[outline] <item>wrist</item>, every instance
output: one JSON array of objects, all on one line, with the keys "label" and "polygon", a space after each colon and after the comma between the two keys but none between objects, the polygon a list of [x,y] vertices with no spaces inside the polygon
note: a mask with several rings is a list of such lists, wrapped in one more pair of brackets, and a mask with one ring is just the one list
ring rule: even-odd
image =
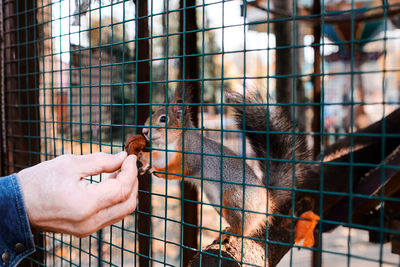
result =
[{"label": "wrist", "polygon": [[32,177],[27,176],[27,174],[30,168],[27,168],[17,173],[16,176],[19,186],[25,209],[29,222],[32,227],[36,227],[36,219],[35,212],[31,209],[35,206],[33,202],[35,198],[31,196],[35,191],[32,187],[32,181],[29,180],[35,178],[31,176]]}]

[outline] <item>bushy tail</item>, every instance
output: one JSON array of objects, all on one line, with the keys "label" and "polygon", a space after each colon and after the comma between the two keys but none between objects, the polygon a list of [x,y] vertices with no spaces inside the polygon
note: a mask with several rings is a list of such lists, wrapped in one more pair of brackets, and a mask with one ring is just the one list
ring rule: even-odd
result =
[{"label": "bushy tail", "polygon": [[260,167],[265,177],[264,182],[267,178],[267,168],[266,159],[271,159],[269,162],[269,184],[281,184],[281,182],[275,182],[278,178],[280,181],[282,175],[291,177],[290,173],[292,164],[291,163],[279,161],[279,159],[289,160],[293,159],[294,151],[296,160],[305,159],[307,156],[307,150],[305,144],[304,137],[300,135],[293,135],[293,129],[292,124],[288,118],[284,113],[283,109],[276,105],[271,106],[261,102],[258,97],[252,94],[246,94],[246,97],[238,93],[229,91],[226,95],[228,102],[232,103],[232,107],[235,112],[235,119],[238,128],[243,130],[251,145],[257,157],[264,159],[259,161]]}]

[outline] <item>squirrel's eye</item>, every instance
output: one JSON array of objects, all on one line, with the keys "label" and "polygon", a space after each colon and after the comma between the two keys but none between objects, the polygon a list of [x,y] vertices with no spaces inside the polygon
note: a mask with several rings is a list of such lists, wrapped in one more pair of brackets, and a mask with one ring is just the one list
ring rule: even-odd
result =
[{"label": "squirrel's eye", "polygon": [[167,121],[167,117],[165,115],[161,115],[163,116],[160,116],[159,121],[162,123],[166,123]]}]

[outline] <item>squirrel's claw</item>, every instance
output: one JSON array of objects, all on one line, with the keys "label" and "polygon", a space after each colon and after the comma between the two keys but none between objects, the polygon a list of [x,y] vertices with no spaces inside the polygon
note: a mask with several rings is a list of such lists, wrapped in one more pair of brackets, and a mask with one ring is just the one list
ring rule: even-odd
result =
[{"label": "squirrel's claw", "polygon": [[148,171],[144,170],[141,166],[138,171],[139,173],[139,175],[143,175],[147,173],[146,172]]},{"label": "squirrel's claw", "polygon": [[233,236],[228,234],[222,234],[221,237],[221,243],[224,244],[229,243],[230,239],[234,237]]},{"label": "squirrel's claw", "polygon": [[147,173],[149,169],[148,168],[144,168],[143,167],[139,168],[139,175],[145,175]]},{"label": "squirrel's claw", "polygon": [[140,168],[139,169],[139,174],[142,175],[146,174],[148,172],[151,174],[153,172],[149,164],[147,164],[145,165]]},{"label": "squirrel's claw", "polygon": [[297,221],[295,229],[295,241],[294,239],[295,244],[299,244],[300,243],[302,239],[304,239],[303,246],[306,247],[312,247],[314,244],[314,230],[320,218],[320,217],[311,211],[307,211],[300,215],[301,218],[305,218]]},{"label": "squirrel's claw", "polygon": [[236,238],[236,236],[228,233],[235,233],[231,227],[228,227],[224,229],[223,232],[227,232],[222,234],[221,235],[221,240],[222,244],[224,244],[229,243],[231,239]]}]

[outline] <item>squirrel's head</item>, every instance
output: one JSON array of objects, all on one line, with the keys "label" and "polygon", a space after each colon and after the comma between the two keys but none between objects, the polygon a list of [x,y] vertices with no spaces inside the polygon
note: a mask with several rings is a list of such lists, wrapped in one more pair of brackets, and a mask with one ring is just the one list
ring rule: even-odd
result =
[{"label": "squirrel's head", "polygon": [[165,104],[159,108],[146,120],[145,124],[145,128],[143,128],[142,132],[146,139],[158,145],[166,146],[167,144],[171,144],[178,140],[182,134],[182,126],[187,127],[191,127],[191,122],[189,108],[188,106],[183,104],[182,100],[178,99],[173,101],[172,103]]}]

